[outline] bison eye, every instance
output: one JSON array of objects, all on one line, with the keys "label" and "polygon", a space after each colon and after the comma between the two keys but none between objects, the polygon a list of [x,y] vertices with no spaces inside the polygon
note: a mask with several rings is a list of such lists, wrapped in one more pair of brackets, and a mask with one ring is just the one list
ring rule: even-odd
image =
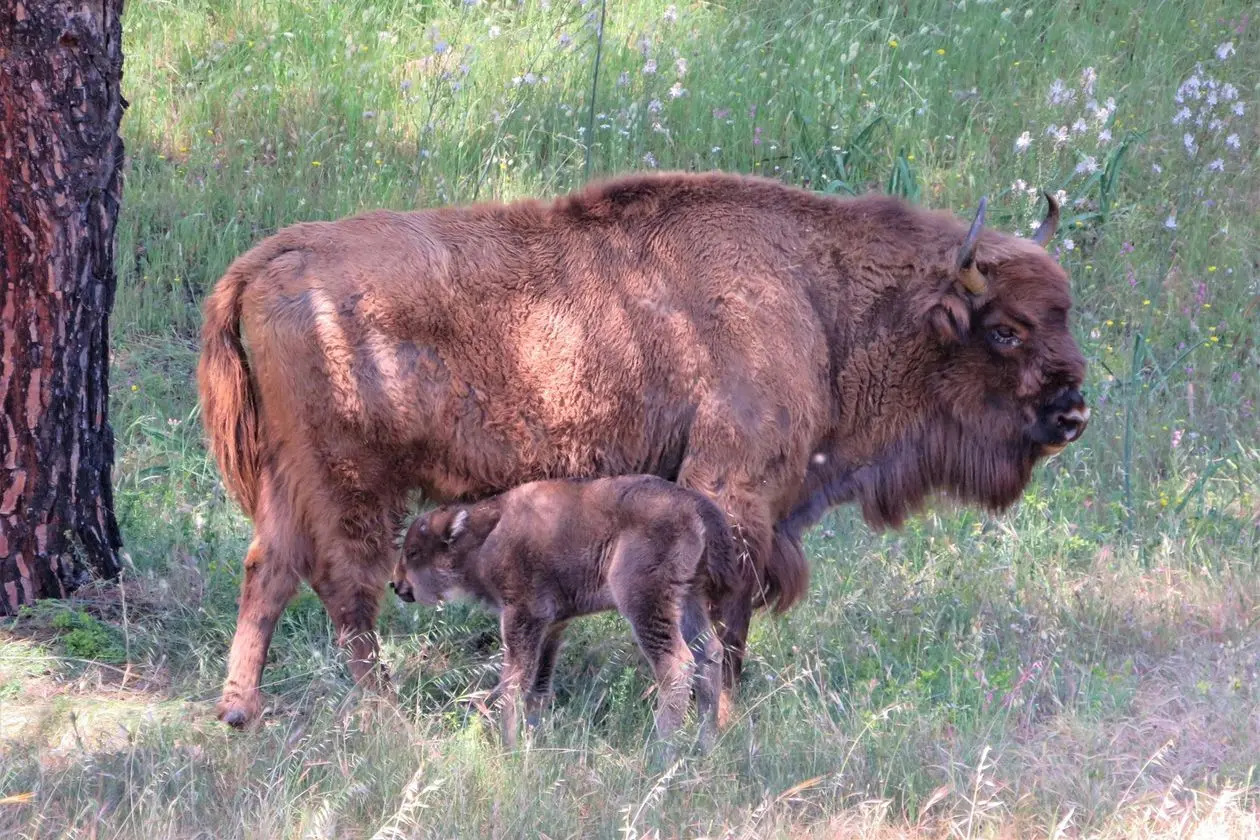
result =
[{"label": "bison eye", "polygon": [[1009,327],[1003,325],[999,325],[990,330],[988,336],[990,342],[994,345],[999,348],[1007,349],[1017,347],[1022,343],[1022,339]]}]

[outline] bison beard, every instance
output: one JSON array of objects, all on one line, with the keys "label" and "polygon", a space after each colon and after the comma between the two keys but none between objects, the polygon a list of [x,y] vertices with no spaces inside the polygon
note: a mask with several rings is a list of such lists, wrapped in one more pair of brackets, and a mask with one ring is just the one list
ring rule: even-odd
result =
[{"label": "bison beard", "polygon": [[205,428],[226,485],[255,524],[219,716],[236,726],[250,723],[260,712],[259,682],[274,626],[301,579],[307,579],[328,609],[357,680],[380,684],[375,626],[379,599],[397,559],[393,541],[412,490],[438,501],[475,500],[537,479],[651,473],[710,496],[731,517],[744,572],[737,613],[724,627],[726,689],[737,681],[753,607],[787,608],[804,594],[809,579],[799,535],[828,505],[857,498],[869,522],[893,526],[936,490],[998,509],[1016,500],[1038,458],[1078,438],[1089,416],[1078,393],[1085,365],[1068,329],[1068,278],[1041,246],[1053,234],[1054,211],[1033,242],[974,226],[882,196],[839,201],[762,179],[713,173],[634,176],[599,184],[557,201],[370,215],[286,228],[235,260],[206,302],[199,376]]}]

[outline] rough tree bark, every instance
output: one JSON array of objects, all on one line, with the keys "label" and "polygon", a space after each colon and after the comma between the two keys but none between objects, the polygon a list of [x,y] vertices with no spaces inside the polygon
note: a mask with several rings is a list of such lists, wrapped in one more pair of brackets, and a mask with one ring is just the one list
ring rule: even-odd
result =
[{"label": "rough tree bark", "polygon": [[108,320],[115,292],[114,234],[121,193],[122,142],[118,130],[125,102],[122,98],[121,0],[0,0],[0,258],[1,396],[4,408],[0,437],[0,614],[41,597],[63,597],[91,575],[115,577],[121,540],[114,515],[112,494],[113,434],[108,421]]}]

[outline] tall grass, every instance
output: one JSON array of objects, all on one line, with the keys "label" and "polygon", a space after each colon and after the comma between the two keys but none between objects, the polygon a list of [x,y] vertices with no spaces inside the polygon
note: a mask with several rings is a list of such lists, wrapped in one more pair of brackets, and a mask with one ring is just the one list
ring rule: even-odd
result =
[{"label": "tall grass", "polygon": [[[1260,398],[1260,181],[1257,176],[1260,46],[1250,4],[867,2],[608,3],[600,42],[601,3],[166,0],[129,5],[125,23],[128,162],[113,340],[117,502],[130,556],[126,585],[32,612],[0,633],[0,827],[27,836],[943,836],[1256,836],[1259,662]],[[433,612],[387,604],[382,627],[402,709],[342,708],[349,682],[318,601],[305,591],[284,615],[267,675],[274,706],[263,731],[242,737],[221,731],[210,713],[223,673],[248,525],[227,501],[202,445],[193,378],[200,299],[235,255],[284,224],[380,207],[408,208],[554,194],[578,185],[591,175],[659,167],[754,172],[834,194],[883,190],[966,214],[987,194],[992,225],[1026,233],[1041,213],[1040,190],[1063,191],[1066,225],[1053,246],[1074,279],[1076,334],[1091,364],[1087,391],[1095,416],[1086,438],[1041,468],[1018,508],[1002,518],[939,510],[892,534],[872,534],[848,509],[835,512],[810,537],[811,595],[786,618],[757,620],[739,717],[712,755],[654,769],[641,749],[651,726],[649,679],[619,619],[600,617],[576,625],[558,669],[558,703],[522,751],[503,753],[473,700],[496,679],[498,638],[491,619],[463,606]]]}]

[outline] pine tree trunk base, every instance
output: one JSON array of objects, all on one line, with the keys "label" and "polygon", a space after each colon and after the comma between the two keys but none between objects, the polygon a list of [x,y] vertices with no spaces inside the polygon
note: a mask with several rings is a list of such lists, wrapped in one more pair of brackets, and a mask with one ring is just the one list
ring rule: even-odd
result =
[{"label": "pine tree trunk base", "polygon": [[45,0],[11,0],[0,4],[0,322],[0,397],[5,405],[0,427],[0,613],[9,613],[40,598],[63,597],[92,577],[110,578],[118,575],[121,539],[114,515],[111,476],[115,448],[108,418],[108,323],[115,293],[114,236],[122,183],[123,146],[118,130],[125,103],[120,92],[122,69],[122,0],[83,5]]}]

